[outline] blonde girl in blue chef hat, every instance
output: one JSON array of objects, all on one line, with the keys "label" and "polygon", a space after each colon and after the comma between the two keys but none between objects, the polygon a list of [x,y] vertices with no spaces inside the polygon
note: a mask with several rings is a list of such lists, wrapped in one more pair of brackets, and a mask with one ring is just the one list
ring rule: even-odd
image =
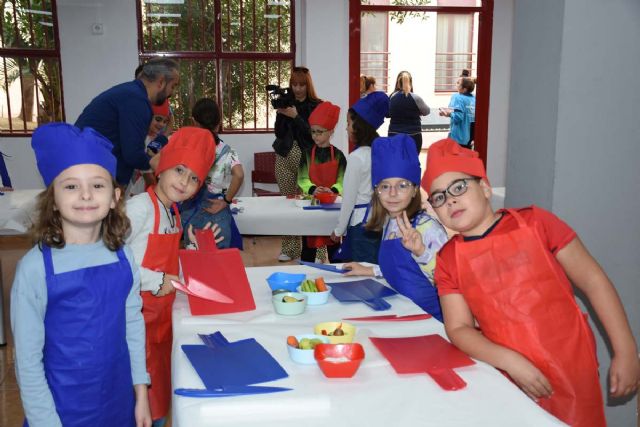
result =
[{"label": "blonde girl in blue chef hat", "polygon": [[130,224],[124,212],[120,189],[115,183],[116,159],[111,153],[112,143],[90,128],[80,129],[64,123],[53,123],[38,127],[31,138],[38,168],[47,187],[38,197],[38,218],[32,229],[36,245],[20,260],[11,292],[11,324],[15,342],[17,378],[26,417],[26,426],[152,426],[147,394],[148,377],[145,362],[145,337],[139,276],[131,251],[123,243]]},{"label": "blonde girl in blue chef hat", "polygon": [[442,225],[423,210],[419,187],[421,176],[420,166],[414,140],[407,134],[399,134],[389,138],[382,137],[375,140],[372,146],[372,164],[371,173],[374,190],[372,198],[372,214],[365,227],[367,230],[384,231],[378,255],[379,265],[367,266],[357,263],[347,263],[344,267],[351,270],[347,275],[384,277],[393,288],[413,301],[426,311],[442,322],[442,315],[436,288],[433,284],[436,254],[448,239],[446,232]]}]

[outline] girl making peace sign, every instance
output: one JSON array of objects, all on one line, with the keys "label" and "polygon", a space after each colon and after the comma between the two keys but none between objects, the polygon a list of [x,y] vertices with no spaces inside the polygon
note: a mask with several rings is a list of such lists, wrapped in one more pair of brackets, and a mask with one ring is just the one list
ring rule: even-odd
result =
[{"label": "girl making peace sign", "polygon": [[440,223],[421,209],[421,195],[418,187],[421,175],[419,160],[413,139],[406,134],[399,134],[390,138],[377,138],[372,144],[372,182],[374,189],[372,200],[372,216],[365,227],[369,230],[383,231],[383,238],[378,255],[379,265],[367,266],[357,263],[347,263],[343,268],[352,270],[347,275],[358,276],[383,276],[397,291],[406,296],[437,319],[443,321],[436,289],[433,285],[436,253],[448,240],[446,232]]}]

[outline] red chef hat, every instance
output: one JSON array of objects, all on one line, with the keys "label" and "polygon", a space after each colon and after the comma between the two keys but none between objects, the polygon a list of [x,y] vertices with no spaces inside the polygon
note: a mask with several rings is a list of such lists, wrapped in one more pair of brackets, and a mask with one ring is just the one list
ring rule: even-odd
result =
[{"label": "red chef hat", "polygon": [[160,105],[156,105],[152,102],[152,110],[153,116],[160,116],[169,117],[170,113],[169,104],[169,98],[168,98]]},{"label": "red chef hat", "polygon": [[182,127],[172,135],[167,145],[162,149],[158,166],[155,172],[157,177],[161,172],[181,164],[187,167],[193,171],[203,183],[215,159],[215,154],[216,148],[213,135],[210,131],[202,128],[192,127]]},{"label": "red chef hat", "polygon": [[328,130],[333,130],[337,124],[339,117],[340,111],[340,107],[329,102],[326,101],[319,104],[312,112],[310,116],[308,121],[310,126],[316,125],[324,128]]},{"label": "red chef hat", "polygon": [[426,192],[430,194],[433,181],[441,175],[447,172],[459,172],[466,173],[472,176],[483,178],[488,181],[483,163],[479,156],[478,152],[463,147],[452,139],[449,138],[440,140],[430,146],[428,150],[426,170],[422,178],[421,185]]}]

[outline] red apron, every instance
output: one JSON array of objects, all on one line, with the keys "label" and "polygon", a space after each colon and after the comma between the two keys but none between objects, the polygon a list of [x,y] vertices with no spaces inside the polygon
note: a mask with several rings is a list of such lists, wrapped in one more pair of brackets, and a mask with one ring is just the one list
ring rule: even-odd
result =
[{"label": "red apron", "polygon": [[[151,385],[149,389],[149,401],[153,421],[168,415],[171,399],[171,360],[172,338],[172,305],[175,298],[175,293],[160,297],[156,297],[150,291],[145,291],[141,293],[143,301],[143,314],[146,330],[146,357],[147,369],[151,377]],[[178,232],[171,234],[159,234],[160,212],[158,206],[158,200],[153,187],[146,189],[154,208],[154,230],[148,237],[148,243],[141,266],[154,271],[175,275],[179,275],[179,262],[178,255],[180,238],[182,234],[180,218],[177,205],[173,204]]]},{"label": "red apron", "polygon": [[[339,163],[334,156],[334,147],[330,145],[331,160],[327,162],[318,164],[315,163],[315,157],[316,145],[313,145],[311,152],[311,158],[308,171],[310,180],[317,186],[320,186],[330,188],[336,183],[338,174]],[[318,248],[335,244],[328,236],[307,236],[306,238],[307,246],[311,248]]]},{"label": "red apron", "polygon": [[534,226],[528,226],[517,212],[510,210],[506,214],[514,215],[519,227],[514,231],[456,245],[456,251],[460,288],[484,335],[493,342],[518,352],[532,362],[550,381],[553,391],[552,397],[539,399],[537,404],[570,426],[590,427],[606,426],[603,401],[600,388],[594,338],[586,318],[576,303],[569,281],[558,275],[552,263],[558,262],[544,246]]}]

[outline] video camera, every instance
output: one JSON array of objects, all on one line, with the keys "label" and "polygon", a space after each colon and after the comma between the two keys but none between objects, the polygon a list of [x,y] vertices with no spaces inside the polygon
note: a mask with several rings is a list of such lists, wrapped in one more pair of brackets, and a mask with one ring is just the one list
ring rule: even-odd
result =
[{"label": "video camera", "polygon": [[264,88],[269,92],[269,96],[271,104],[275,109],[282,108],[286,108],[294,105],[294,100],[295,98],[290,88],[282,88],[278,85],[268,85]]}]

